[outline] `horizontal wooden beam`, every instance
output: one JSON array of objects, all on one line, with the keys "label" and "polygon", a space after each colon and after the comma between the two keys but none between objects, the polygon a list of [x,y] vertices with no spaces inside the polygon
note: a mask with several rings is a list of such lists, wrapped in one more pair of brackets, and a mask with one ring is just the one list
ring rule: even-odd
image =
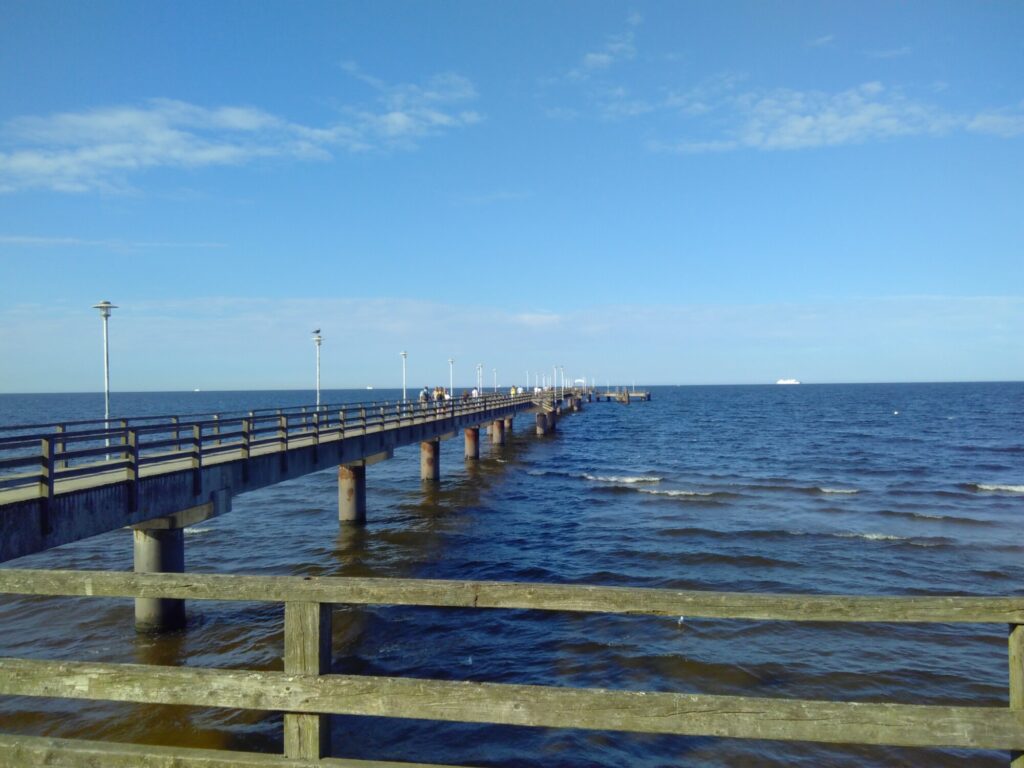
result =
[{"label": "horizontal wooden beam", "polygon": [[466,768],[433,764],[335,758],[324,758],[318,761],[289,759],[280,755],[226,750],[158,746],[0,734],[0,768],[20,768],[31,765],[60,766],[64,768],[184,768]]},{"label": "horizontal wooden beam", "polygon": [[281,672],[229,670],[78,662],[61,662],[0,658],[0,695],[33,696],[289,712],[371,716],[523,726],[738,738],[903,746],[1012,750],[1024,749],[1024,714],[1008,708],[861,703],[554,687],[343,675],[294,675]]},{"label": "horizontal wooden beam", "polygon": [[683,591],[662,589],[470,581],[397,579],[350,577],[256,576],[217,574],[155,574],[102,571],[58,571],[2,568],[0,572],[0,593],[44,595],[165,598],[268,602],[304,601],[325,603],[516,609],[775,621],[1024,624],[1024,597],[903,596],[836,596]]}]

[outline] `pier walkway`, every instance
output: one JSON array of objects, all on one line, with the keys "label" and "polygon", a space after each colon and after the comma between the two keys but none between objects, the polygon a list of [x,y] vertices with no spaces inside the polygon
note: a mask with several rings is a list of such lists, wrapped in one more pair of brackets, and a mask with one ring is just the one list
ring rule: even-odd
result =
[{"label": "pier walkway", "polygon": [[[495,394],[437,402],[357,403],[249,411],[245,413],[150,417],[0,427],[0,562],[125,527],[133,527],[136,572],[184,572],[184,528],[230,510],[232,496],[337,466],[339,522],[360,525],[366,520],[366,467],[391,457],[395,449],[419,443],[421,481],[434,484],[440,480],[440,442],[464,432],[466,460],[479,460],[480,428],[486,426],[492,444],[503,444],[517,414],[536,412],[536,432],[546,434],[554,429],[564,400],[556,394]],[[183,607],[173,601],[138,601],[136,617],[139,627],[167,629],[184,623]],[[582,408],[581,398],[567,391],[563,396],[574,411]]]}]

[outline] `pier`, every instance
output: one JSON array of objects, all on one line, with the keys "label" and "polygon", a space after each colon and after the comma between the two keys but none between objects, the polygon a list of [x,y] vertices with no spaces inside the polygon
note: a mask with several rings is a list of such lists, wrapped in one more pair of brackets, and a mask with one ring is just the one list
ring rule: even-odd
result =
[{"label": "pier", "polygon": [[[503,445],[517,414],[538,411],[545,419],[544,435],[553,429],[563,399],[532,394],[491,396],[435,402],[355,403],[252,411],[243,415],[159,416],[117,420],[24,425],[0,429],[0,562],[125,527],[133,528],[134,563],[136,572],[184,572],[184,528],[229,511],[233,496],[337,466],[339,525],[364,525],[367,514],[367,467],[391,457],[397,448],[420,445],[420,479],[429,485],[441,481],[440,442],[464,434],[466,461],[479,460],[480,429],[487,427],[492,445]],[[184,624],[184,608],[180,601],[140,598],[136,605],[136,623],[140,629],[173,629]],[[564,396],[573,404],[578,398],[570,393]]]},{"label": "pier", "polygon": [[[0,568],[0,594],[76,599],[112,598],[134,601],[136,627],[149,631],[183,627],[186,601],[248,602],[283,605],[281,668],[213,668],[12,657],[0,658],[0,695],[283,713],[281,751],[276,754],[0,733],[0,767],[33,765],[206,768],[333,768],[399,764],[345,759],[343,744],[330,744],[330,715],[354,715],[527,727],[741,739],[1007,751],[1011,768],[1024,768],[1024,596],[764,594],[585,585],[425,579],[185,573],[183,528],[230,510],[233,496],[314,472],[337,468],[339,526],[362,526],[372,514],[367,469],[393,457],[395,450],[419,445],[419,480],[430,488],[441,480],[440,441],[462,437],[464,461],[479,461],[482,442],[501,447],[510,437],[517,415],[540,438],[556,433],[563,419],[587,409],[597,392],[569,390],[563,393],[496,395],[437,403],[355,403],[193,416],[161,416],[98,422],[24,425],[0,430],[0,561],[119,528],[132,529],[135,572]],[[1008,627],[1005,662],[1008,684],[1005,704],[898,703],[559,686],[332,673],[334,608],[356,605],[617,615],[630,622],[690,620],[832,624],[924,625],[987,624]]]}]

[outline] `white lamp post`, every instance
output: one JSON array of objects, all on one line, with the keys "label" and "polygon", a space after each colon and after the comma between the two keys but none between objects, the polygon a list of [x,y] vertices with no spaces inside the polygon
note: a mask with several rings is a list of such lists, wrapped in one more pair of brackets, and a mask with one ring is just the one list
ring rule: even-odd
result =
[{"label": "white lamp post", "polygon": [[[104,384],[104,428],[108,430],[110,413],[109,404],[109,358],[108,335],[108,321],[111,315],[111,310],[118,307],[107,300],[104,300],[92,307],[99,310],[101,314],[103,327]],[[110,442],[108,437],[104,443],[109,447]]]},{"label": "white lamp post", "polygon": [[402,400],[404,404],[407,399],[407,370],[406,366],[407,354],[406,350],[400,353],[402,360]]},{"label": "white lamp post", "polygon": [[322,341],[322,337],[320,333],[320,329],[314,329],[312,339],[315,346],[316,354],[316,405],[318,409],[321,402],[321,387],[320,364],[320,349]]},{"label": "white lamp post", "polygon": [[450,372],[449,397],[454,399],[453,376],[453,369],[454,359],[449,357],[448,361]]}]

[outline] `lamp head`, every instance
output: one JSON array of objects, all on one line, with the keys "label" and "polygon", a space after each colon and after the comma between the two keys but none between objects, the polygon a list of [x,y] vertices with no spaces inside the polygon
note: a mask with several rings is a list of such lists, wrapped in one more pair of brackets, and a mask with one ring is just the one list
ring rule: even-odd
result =
[{"label": "lamp head", "polygon": [[92,306],[100,311],[102,318],[109,318],[111,314],[111,310],[118,307],[106,299],[95,305]]}]

